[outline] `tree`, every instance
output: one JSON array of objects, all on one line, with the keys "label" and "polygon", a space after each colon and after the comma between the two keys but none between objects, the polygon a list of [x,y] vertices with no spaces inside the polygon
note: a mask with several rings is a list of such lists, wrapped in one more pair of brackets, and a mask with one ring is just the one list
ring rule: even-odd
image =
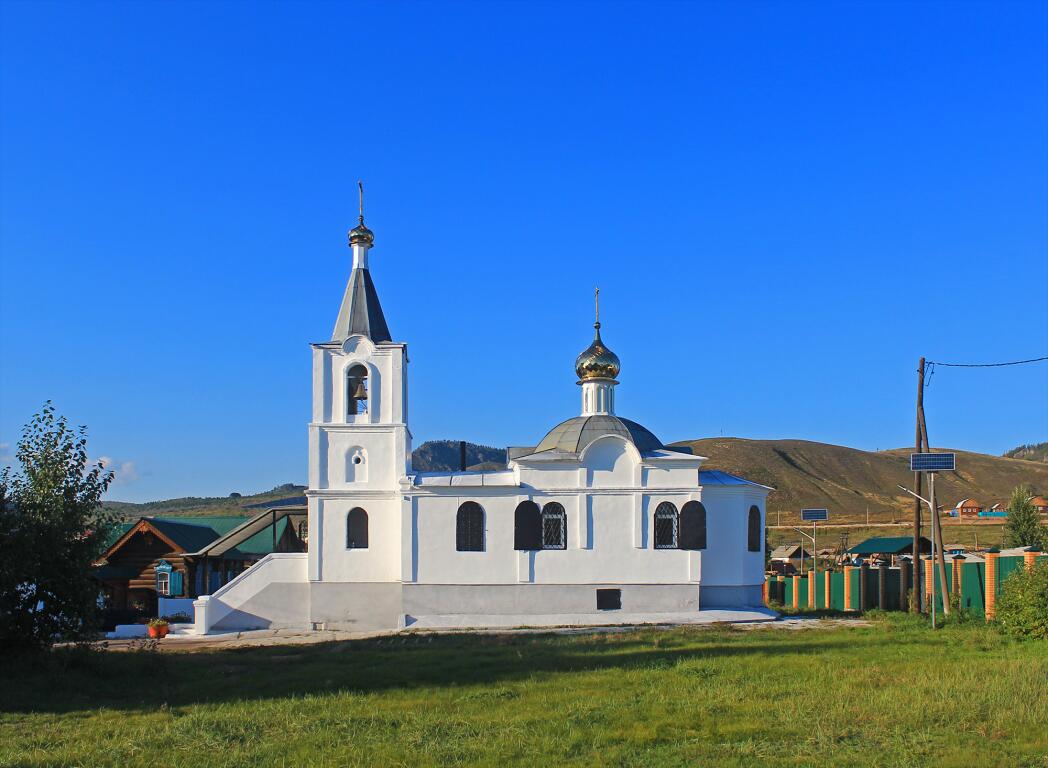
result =
[{"label": "tree", "polygon": [[1007,520],[1005,525],[1004,542],[1007,547],[1021,547],[1030,546],[1039,551],[1043,550],[1048,542],[1048,531],[1040,521],[1038,512],[1031,502],[1032,495],[1029,488],[1024,485],[1019,485],[1012,493],[1009,504]]},{"label": "tree", "polygon": [[57,641],[80,638],[93,628],[98,608],[99,585],[91,576],[91,566],[102,553],[115,519],[101,507],[101,499],[114,477],[100,462],[90,466],[86,449],[86,427],[71,428],[64,417],[57,417],[49,400],[23,429],[16,453],[17,473],[6,467],[0,474],[0,650],[27,650],[44,648]]}]

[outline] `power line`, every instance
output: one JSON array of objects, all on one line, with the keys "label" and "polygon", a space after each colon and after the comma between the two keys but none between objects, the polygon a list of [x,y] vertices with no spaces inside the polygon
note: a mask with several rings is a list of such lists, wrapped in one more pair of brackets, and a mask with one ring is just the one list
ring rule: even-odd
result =
[{"label": "power line", "polygon": [[928,361],[927,365],[935,365],[947,367],[977,368],[1010,366],[1015,365],[1039,362],[1048,360],[1048,356],[1031,359],[999,363],[979,364],[965,364],[947,363]]},{"label": "power line", "polygon": [[1048,360],[1048,356],[1029,359],[997,363],[979,364],[968,364],[946,363],[928,361],[926,364],[928,370],[927,377],[924,381],[924,388],[929,387],[937,366],[963,368],[986,368],[1011,366],[1039,362]]}]

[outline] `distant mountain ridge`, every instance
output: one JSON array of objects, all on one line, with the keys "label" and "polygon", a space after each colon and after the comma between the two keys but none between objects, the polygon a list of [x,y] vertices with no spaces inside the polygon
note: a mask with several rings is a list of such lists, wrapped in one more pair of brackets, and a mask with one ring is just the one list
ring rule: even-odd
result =
[{"label": "distant mountain ridge", "polygon": [[[911,485],[914,477],[908,468],[909,448],[873,452],[802,440],[751,440],[739,438],[708,438],[676,443],[708,458],[703,468],[723,470],[775,488],[768,501],[768,511],[796,511],[803,507],[826,507],[837,517],[863,517],[868,509],[872,518],[903,517],[912,507],[911,500],[896,485]],[[973,497],[985,507],[1007,499],[1013,488],[1023,482],[1040,494],[1048,493],[1048,462],[1023,458],[1001,457],[958,451],[957,472],[940,474],[937,485],[939,503],[951,507],[962,498]],[[305,485],[285,484],[259,494],[223,497],[190,497],[144,503],[106,502],[106,506],[130,518],[145,515],[252,515],[268,503],[286,502],[304,495]],[[418,472],[459,470],[460,462],[459,441],[438,440],[423,442],[412,454],[413,467]],[[469,469],[492,469],[506,465],[506,450],[467,442],[466,463]],[[1048,444],[1021,447],[1033,450]]]}]

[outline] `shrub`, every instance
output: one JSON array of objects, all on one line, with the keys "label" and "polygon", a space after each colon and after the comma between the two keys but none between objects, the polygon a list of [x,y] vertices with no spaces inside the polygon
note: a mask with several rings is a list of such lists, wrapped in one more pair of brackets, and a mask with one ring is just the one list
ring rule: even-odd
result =
[{"label": "shrub", "polygon": [[1009,634],[1022,637],[1048,639],[1048,563],[1040,562],[1031,569],[1024,568],[1015,572],[1004,581],[997,605],[997,620],[1000,627]]}]

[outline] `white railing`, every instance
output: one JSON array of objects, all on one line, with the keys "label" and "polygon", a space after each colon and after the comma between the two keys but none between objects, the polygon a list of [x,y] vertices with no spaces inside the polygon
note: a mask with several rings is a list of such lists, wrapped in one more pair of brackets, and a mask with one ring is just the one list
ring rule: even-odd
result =
[{"label": "white railing", "polygon": [[[269,587],[278,584],[307,584],[307,553],[271,553],[210,595],[201,596],[194,601],[196,635],[208,635],[218,623],[235,611],[241,610],[253,598]],[[267,618],[269,624],[280,623],[280,617]]]}]

